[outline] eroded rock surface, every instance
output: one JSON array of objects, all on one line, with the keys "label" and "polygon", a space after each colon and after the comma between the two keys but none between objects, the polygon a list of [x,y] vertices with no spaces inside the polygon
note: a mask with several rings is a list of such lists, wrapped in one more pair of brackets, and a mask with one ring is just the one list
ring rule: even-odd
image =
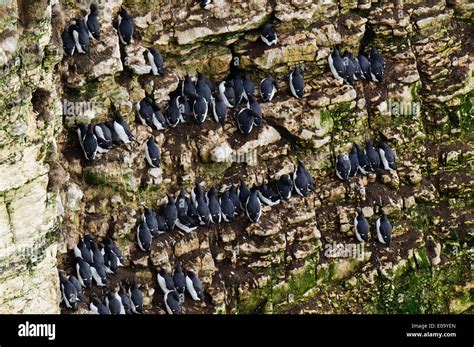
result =
[{"label": "eroded rock surface", "polygon": [[[411,1],[401,5],[368,1],[272,1],[256,0],[234,3],[217,0],[204,11],[197,2],[139,1],[110,0],[97,2],[103,23],[101,40],[92,42],[90,54],[63,58],[60,34],[72,18],[85,14],[88,3],[35,1],[34,7],[21,0],[0,7],[0,149],[0,312],[60,312],[56,266],[72,272],[72,247],[85,232],[100,238],[112,234],[127,259],[127,266],[112,276],[112,287],[125,278],[135,276],[145,292],[146,312],[166,313],[155,277],[159,266],[171,270],[176,260],[197,270],[208,294],[203,305],[186,302],[184,312],[366,312],[369,303],[372,312],[395,311],[403,300],[388,308],[378,306],[372,289],[410,271],[420,271],[427,266],[442,274],[443,268],[456,267],[472,245],[472,126],[473,70],[472,5],[465,1]],[[250,186],[292,171],[297,158],[302,159],[315,178],[316,192],[306,199],[297,198],[265,210],[260,224],[251,226],[242,216],[236,222],[201,229],[188,236],[176,232],[158,237],[149,256],[139,250],[134,236],[143,205],[157,208],[165,202],[166,193],[176,193],[181,186],[190,189],[199,178],[206,187],[236,184],[241,175]],[[198,70],[219,83],[235,63],[248,71],[256,84],[270,74],[280,81],[280,90],[273,101],[262,105],[265,123],[246,138],[239,133],[232,116],[223,128],[209,118],[202,126],[186,124],[157,133],[135,121],[134,105],[149,93],[165,110],[171,93],[186,73],[194,76]],[[367,140],[384,138],[395,151],[399,169],[355,178],[345,185],[335,179],[333,164],[335,154],[349,150],[354,142],[364,145]],[[386,78],[382,85],[357,82],[353,88],[334,79],[326,62],[334,44],[355,54],[368,42],[376,45],[386,61]],[[111,120],[111,103],[129,123],[140,145],[121,146],[89,163],[83,159],[74,126]],[[393,243],[388,249],[375,242],[375,233],[364,247],[357,246],[351,224],[360,207],[372,226],[383,210],[395,226]],[[131,46],[120,47],[114,21],[121,5],[133,15],[140,35]],[[435,312],[462,312],[472,307],[465,294],[473,279],[457,280],[457,291],[448,295],[449,307],[436,307]],[[150,170],[144,159],[143,144],[153,134],[162,152],[162,168]],[[166,76],[151,76],[143,52],[152,46],[160,50],[165,60]],[[289,93],[288,73],[297,64],[306,80],[305,98],[295,100]],[[273,17],[280,44],[268,48],[260,41],[258,27]]]}]

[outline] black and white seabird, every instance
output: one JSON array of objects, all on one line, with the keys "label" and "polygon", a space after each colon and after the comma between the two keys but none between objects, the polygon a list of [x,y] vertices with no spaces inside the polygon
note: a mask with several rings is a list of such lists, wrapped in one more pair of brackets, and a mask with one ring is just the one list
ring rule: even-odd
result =
[{"label": "black and white seabird", "polygon": [[93,129],[91,125],[86,126],[81,124],[77,130],[80,141],[81,146],[83,150],[84,156],[87,160],[94,160],[96,156],[98,149],[98,142],[96,137],[94,134]]},{"label": "black and white seabird", "polygon": [[380,83],[383,82],[384,76],[384,71],[385,65],[383,57],[378,53],[377,49],[373,46],[372,45],[371,51],[369,57],[371,72],[371,76],[373,81]]},{"label": "black and white seabird", "polygon": [[192,107],[195,120],[197,124],[202,124],[205,120],[207,117],[209,107],[206,98],[195,93],[195,94],[188,95],[192,102]]},{"label": "black and white seabird", "polygon": [[260,93],[262,98],[264,102],[268,102],[272,100],[279,86],[278,87],[278,82],[272,77],[265,77],[260,83]]},{"label": "black and white seabird", "polygon": [[289,175],[288,174],[284,174],[279,177],[279,178],[277,182],[277,191],[280,196],[283,200],[289,200],[291,196],[293,188],[293,183]]},{"label": "black and white seabird", "polygon": [[224,126],[227,119],[228,113],[227,107],[225,102],[221,94],[217,94],[215,99],[212,102],[212,107],[214,119],[217,122],[222,126]]},{"label": "black and white seabird", "polygon": [[123,266],[116,254],[113,252],[112,247],[110,244],[106,244],[104,248],[104,263],[106,267],[111,271],[109,272],[116,272],[119,266]]},{"label": "black and white seabird", "polygon": [[114,146],[118,146],[122,144],[122,142],[119,137],[114,127],[114,122],[110,121],[107,121],[104,123],[106,126],[110,131],[112,138],[112,142]]},{"label": "black and white seabird", "polygon": [[83,138],[83,146],[85,158],[88,160],[94,160],[98,151],[98,143],[97,138],[94,134],[92,125],[89,125]]},{"label": "black and white seabird", "polygon": [[151,117],[152,119],[154,113],[152,105],[153,101],[150,97],[147,96],[141,100],[136,104],[136,109],[140,122],[144,125],[151,123]]},{"label": "black and white seabird", "polygon": [[366,153],[362,150],[358,144],[354,144],[357,150],[358,159],[359,165],[359,170],[363,175],[367,175],[368,173],[372,171],[368,157]]},{"label": "black and white seabird", "polygon": [[213,224],[217,224],[221,222],[222,215],[220,214],[222,213],[217,194],[217,191],[215,187],[211,187],[207,195],[208,201],[209,210],[211,215],[211,221]]},{"label": "black and white seabird", "polygon": [[242,78],[240,74],[235,74],[232,78],[233,86],[235,97],[235,101],[236,105],[240,104],[240,103],[244,97],[245,92]]},{"label": "black and white seabird", "polygon": [[304,86],[305,86],[303,77],[301,74],[300,69],[296,66],[290,75],[290,89],[292,94],[297,98],[302,98],[304,95]]},{"label": "black and white seabird", "polygon": [[342,153],[337,156],[336,161],[336,174],[339,179],[345,182],[348,182],[350,176],[351,168],[351,163],[347,154],[346,153]]},{"label": "black and white seabird", "polygon": [[177,126],[179,124],[181,117],[181,113],[179,108],[176,103],[177,102],[170,102],[167,109],[166,110],[165,114],[166,116],[166,120],[169,126],[173,128]]},{"label": "black and white seabird", "polygon": [[152,100],[151,106],[153,109],[153,115],[151,119],[147,119],[147,124],[150,128],[158,130],[162,130],[167,128],[168,124],[165,117],[161,111],[160,106],[159,106]]},{"label": "black and white seabird", "polygon": [[221,210],[222,215],[222,219],[226,222],[232,222],[234,219],[236,213],[234,204],[229,195],[229,191],[226,190],[221,196],[219,202]]},{"label": "black and white seabird", "polygon": [[200,3],[201,7],[205,9],[208,5],[212,3],[212,0],[200,0]]},{"label": "black and white seabird", "polygon": [[244,99],[245,97],[248,101],[248,96],[251,95],[255,95],[255,87],[253,82],[250,77],[249,73],[246,71],[243,76],[242,82],[243,80],[244,95]]},{"label": "black and white seabird", "polygon": [[308,182],[308,189],[309,191],[313,191],[315,190],[315,186],[312,175],[311,174],[307,169],[305,165],[302,161],[298,159],[298,164],[299,170],[305,174]]},{"label": "black and white seabird", "polygon": [[201,196],[203,196],[206,203],[207,205],[207,199],[203,193],[201,185],[197,180],[195,186],[192,190],[191,193],[191,198],[195,206],[197,207],[197,199]]},{"label": "black and white seabird", "polygon": [[193,203],[188,199],[190,198],[186,198],[188,206],[187,213],[185,214],[189,217],[193,224],[197,226],[200,225],[200,216],[194,203]]},{"label": "black and white seabird", "polygon": [[280,203],[280,198],[278,193],[274,191],[264,182],[258,189],[258,198],[268,206],[272,206],[276,205]]},{"label": "black and white seabird", "polygon": [[238,191],[239,200],[240,202],[241,210],[245,211],[246,202],[251,194],[251,192],[248,188],[245,183],[242,179],[240,179],[240,183]]},{"label": "black and white seabird", "polygon": [[105,238],[104,242],[105,246],[109,246],[111,251],[112,252],[113,252],[118,259],[120,263],[120,267],[121,266],[124,264],[124,260],[122,255],[119,249],[115,244],[113,240],[107,235]]},{"label": "black and white seabird", "polygon": [[251,132],[257,120],[257,123],[260,118],[258,117],[257,113],[252,110],[248,108],[242,108],[237,115],[236,121],[239,129],[243,135],[249,135]]},{"label": "black and white seabird", "polygon": [[360,211],[356,217],[354,219],[354,232],[356,237],[359,242],[367,242],[368,240],[370,228],[369,224],[362,211]]},{"label": "black and white seabird", "polygon": [[125,9],[121,8],[121,9],[118,15],[118,27],[119,37],[122,44],[126,45],[131,43],[133,39],[133,37],[135,33],[135,27],[132,16],[129,15]]},{"label": "black and white seabird", "polygon": [[234,88],[233,81],[222,81],[219,85],[219,92],[221,95],[223,100],[227,107],[232,108],[236,105],[236,98]]},{"label": "black and white seabird", "polygon": [[186,75],[184,80],[182,83],[182,95],[188,96],[196,93],[196,90],[195,85],[189,75]]},{"label": "black and white seabird", "polygon": [[92,244],[97,242],[96,241],[95,238],[90,234],[86,234],[83,238],[84,243],[85,243],[87,248],[90,250],[92,249]]},{"label": "black and white seabird", "polygon": [[254,116],[254,124],[255,126],[259,126],[261,125],[263,120],[263,116],[260,105],[257,100],[255,96],[251,94],[248,95],[248,99],[247,108],[248,108],[255,112],[256,116]]},{"label": "black and white seabird", "polygon": [[149,165],[154,168],[159,168],[160,166],[161,160],[161,156],[159,147],[156,145],[155,140],[153,136],[151,136],[148,140],[145,146],[145,153],[146,159]]},{"label": "black and white seabird", "polygon": [[365,55],[359,53],[358,60],[360,68],[365,80],[370,81],[372,81],[371,65],[369,61]]},{"label": "black and white seabird", "polygon": [[70,281],[62,271],[59,272],[60,282],[60,287],[61,291],[62,299],[67,308],[76,310],[77,303],[79,300],[76,286]]},{"label": "black and white seabird", "polygon": [[391,242],[392,234],[392,226],[390,222],[385,214],[383,214],[381,218],[379,218],[376,222],[376,229],[378,241],[383,244],[387,246],[389,246]]},{"label": "black and white seabird", "polygon": [[261,32],[261,38],[264,43],[268,46],[276,45],[277,43],[277,35],[275,31],[272,27],[272,23],[267,23],[262,27]]},{"label": "black and white seabird", "polygon": [[252,223],[257,223],[259,220],[261,216],[261,203],[258,197],[259,190],[256,190],[250,194],[245,205],[245,209],[247,217],[249,218]]},{"label": "black and white seabird", "polygon": [[93,264],[92,252],[91,251],[87,246],[83,238],[78,243],[78,244],[74,246],[74,253],[77,258],[80,258],[84,260],[89,264]]},{"label": "black and white seabird", "polygon": [[95,264],[100,264],[104,265],[105,263],[104,257],[102,252],[99,248],[96,242],[92,242],[94,243],[91,243],[91,251],[94,265]]},{"label": "black and white seabird", "polygon": [[71,275],[67,277],[69,278],[68,279],[76,288],[78,301],[83,302],[84,300],[84,296],[82,292],[82,286],[76,276],[72,275]]},{"label": "black and white seabird", "polygon": [[345,67],[344,62],[340,55],[339,51],[335,46],[330,56],[329,54],[328,60],[329,66],[334,78],[341,80],[344,80],[345,72]]},{"label": "black and white seabird", "polygon": [[138,244],[140,249],[145,252],[149,252],[151,251],[152,239],[152,235],[149,229],[145,220],[142,220],[140,224],[137,229],[137,238]]},{"label": "black and white seabird", "polygon": [[105,299],[105,303],[108,309],[110,310],[111,314],[125,314],[125,309],[123,305],[120,297],[117,292],[108,292]]},{"label": "black and white seabird", "polygon": [[208,84],[207,80],[203,74],[199,72],[198,77],[196,83],[196,92],[199,96],[204,97],[207,103],[210,103],[212,98],[212,94],[211,89]]},{"label": "black and white seabird", "polygon": [[185,190],[183,189],[181,189],[179,194],[177,198],[176,199],[175,204],[177,209],[178,215],[181,214],[186,214],[188,209],[188,204],[186,200]]},{"label": "black and white seabird", "polygon": [[211,221],[211,213],[208,205],[203,195],[200,195],[196,197],[196,209],[198,213],[199,217],[200,225],[210,225]]},{"label": "black and white seabird", "polygon": [[173,290],[165,293],[164,300],[167,313],[171,315],[181,314],[182,313],[182,309],[181,307],[179,294],[175,291]]},{"label": "black and white seabird", "polygon": [[151,47],[149,48],[148,49],[147,56],[148,62],[151,67],[151,72],[152,70],[153,75],[157,76],[158,75],[164,75],[164,61],[162,56],[159,51],[152,47]]},{"label": "black and white seabird", "polygon": [[143,313],[143,309],[144,299],[143,294],[139,288],[134,278],[129,289],[129,296],[132,303],[132,312],[136,314]]},{"label": "black and white seabird", "polygon": [[91,266],[91,270],[92,276],[97,285],[97,286],[101,287],[106,286],[108,282],[107,277],[107,269],[105,265],[100,263],[95,263]]},{"label": "black and white seabird", "polygon": [[201,282],[193,271],[189,270],[186,273],[186,288],[193,300],[198,301],[202,300],[203,298],[203,289],[202,284]]},{"label": "black and white seabird", "polygon": [[193,114],[191,106],[190,101],[186,95],[181,95],[176,98],[176,100],[177,106],[180,112],[180,122],[186,123],[191,121]]},{"label": "black and white seabird", "polygon": [[136,141],[127,122],[120,116],[116,115],[114,119],[114,124],[113,122],[114,129],[121,141],[126,144],[130,143],[132,141]]},{"label": "black and white seabird", "polygon": [[92,280],[92,273],[90,265],[84,259],[80,258],[76,258],[76,267],[77,277],[82,287],[90,287]]},{"label": "black and white seabird", "polygon": [[76,23],[72,25],[72,33],[74,40],[77,52],[82,53],[82,54],[89,53],[90,48],[89,45],[90,45],[89,32],[83,20],[77,19],[76,18]]},{"label": "black and white seabird", "polygon": [[89,37],[92,38],[99,40],[100,38],[100,23],[98,19],[99,12],[96,4],[91,4],[90,7],[90,13],[86,15],[84,20],[86,24],[89,33]]},{"label": "black and white seabird", "polygon": [[351,85],[355,84],[354,83],[355,69],[354,63],[350,57],[350,53],[346,51],[342,57],[344,66],[344,70],[343,77],[345,82]]},{"label": "black and white seabird", "polygon": [[158,235],[166,233],[167,229],[167,226],[166,221],[163,215],[156,213],[155,212],[155,216],[158,223]]},{"label": "black and white seabird", "polygon": [[359,167],[358,155],[356,146],[354,145],[351,149],[350,154],[349,152],[350,170],[350,176],[352,177],[356,176],[358,171]]},{"label": "black and white seabird", "polygon": [[369,140],[366,145],[365,152],[367,155],[372,171],[374,171],[379,168],[380,168],[380,158],[379,153],[374,149],[372,140]]},{"label": "black and white seabird", "polygon": [[237,187],[233,185],[232,186],[229,190],[229,197],[233,203],[234,205],[235,211],[235,215],[237,215],[241,210],[241,205],[239,197],[239,192]]},{"label": "black and white seabird", "polygon": [[157,275],[157,280],[160,287],[163,293],[166,293],[170,291],[173,291],[175,286],[173,280],[173,278],[168,274],[164,268],[160,268],[160,269]]},{"label": "black and white seabird", "polygon": [[63,31],[62,36],[61,34],[63,44],[63,48],[65,55],[69,56],[73,56],[75,52],[76,48],[76,46],[73,34],[72,35],[73,26],[70,26]]},{"label": "black and white seabird", "polygon": [[89,306],[90,310],[95,314],[104,315],[110,315],[111,313],[108,307],[97,299],[96,298],[92,298],[92,299]]},{"label": "black and white seabird", "polygon": [[294,188],[297,194],[303,197],[308,196],[309,191],[314,190],[314,183],[312,182],[312,178],[310,174],[302,162],[298,159],[298,164],[293,174],[293,180]]},{"label": "black and white seabird", "polygon": [[175,224],[177,228],[186,233],[190,233],[195,230],[196,230],[199,225],[199,221],[198,218],[194,218],[189,216],[186,211],[185,213],[182,212],[178,212],[178,216],[176,220],[176,224]]},{"label": "black and white seabird", "polygon": [[181,301],[183,301],[186,288],[186,277],[180,265],[178,264],[175,268],[173,275],[173,281],[176,292],[180,295],[181,299]]},{"label": "black and white seabird", "polygon": [[153,237],[155,237],[159,235],[159,231],[158,233],[159,228],[158,223],[155,212],[152,209],[145,207],[143,212],[142,215],[142,220],[144,220],[148,227]]},{"label": "black and white seabird", "polygon": [[121,285],[118,294],[119,295],[126,314],[131,314],[133,313],[132,309],[133,305],[129,295]]},{"label": "black and white seabird", "polygon": [[381,161],[383,164],[385,170],[396,170],[397,166],[396,165],[396,158],[395,154],[391,148],[384,142],[381,142],[379,146],[379,152]]},{"label": "black and white seabird", "polygon": [[365,76],[362,71],[360,65],[359,60],[358,58],[353,56],[352,53],[348,52],[349,60],[350,58],[354,66],[354,80],[361,80],[365,79]]},{"label": "black and white seabird", "polygon": [[113,139],[112,134],[109,128],[103,123],[99,123],[94,126],[94,133],[96,137],[98,145],[98,147],[97,151],[100,153],[104,153],[108,151],[113,148],[114,144],[113,143]]},{"label": "black and white seabird", "polygon": [[169,231],[173,230],[176,223],[177,217],[177,209],[175,203],[174,197],[170,195],[168,195],[168,201],[163,210],[163,216],[165,220],[167,228],[168,232]]}]

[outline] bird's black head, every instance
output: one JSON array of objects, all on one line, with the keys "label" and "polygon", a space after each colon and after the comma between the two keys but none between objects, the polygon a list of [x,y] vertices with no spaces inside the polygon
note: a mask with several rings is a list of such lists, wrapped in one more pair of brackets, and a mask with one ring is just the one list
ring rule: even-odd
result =
[{"label": "bird's black head", "polygon": [[122,7],[121,8],[119,12],[119,14],[123,17],[128,17],[129,15],[127,11]]}]

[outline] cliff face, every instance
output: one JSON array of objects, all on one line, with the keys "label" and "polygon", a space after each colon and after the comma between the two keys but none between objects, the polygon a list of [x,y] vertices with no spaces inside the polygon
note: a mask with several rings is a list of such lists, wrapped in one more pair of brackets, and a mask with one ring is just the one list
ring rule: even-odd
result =
[{"label": "cliff face", "polygon": [[[57,266],[72,273],[72,246],[87,232],[99,238],[112,234],[127,259],[127,266],[112,278],[111,288],[123,279],[135,276],[145,293],[147,312],[165,313],[155,278],[158,267],[172,268],[177,260],[197,270],[208,294],[205,305],[185,304],[185,312],[461,312],[472,309],[471,278],[473,178],[472,174],[473,24],[473,5],[466,1],[407,1],[403,2],[349,1],[215,1],[205,10],[192,1],[98,1],[102,25],[102,40],[92,42],[91,54],[63,58],[60,34],[71,19],[86,14],[89,2],[16,0],[0,7],[0,90],[0,312],[60,312]],[[315,178],[316,192],[307,198],[264,209],[260,224],[250,225],[242,218],[232,224],[201,228],[187,236],[175,232],[158,237],[149,256],[139,250],[134,234],[144,205],[157,208],[163,204],[167,193],[176,193],[180,187],[191,188],[197,178],[208,188],[236,183],[241,175],[249,185],[292,171],[297,158],[302,159]],[[162,152],[162,168],[148,169],[142,147],[152,130],[135,122],[134,105],[149,93],[164,107],[183,76],[200,71],[217,83],[228,75],[231,63],[249,71],[255,83],[271,73],[281,84],[275,100],[262,106],[265,124],[246,138],[239,134],[232,118],[223,129],[210,119],[201,126],[188,124],[154,134]],[[333,161],[336,154],[349,150],[354,142],[364,145],[367,140],[384,138],[397,153],[398,170],[354,179],[347,186],[335,179]],[[354,87],[338,83],[331,74],[326,60],[335,44],[355,53],[365,44],[374,44],[386,60],[386,77],[383,84],[356,83]],[[111,119],[110,104],[130,123],[140,146],[122,146],[89,162],[84,161],[75,131],[76,124],[96,123]],[[387,213],[395,229],[391,248],[382,247],[373,238],[357,253],[327,252],[339,245],[357,245],[351,226],[358,207],[362,208],[373,230],[380,211]],[[114,24],[121,5],[134,16],[141,37],[132,45],[120,47]],[[300,66],[306,81],[305,98],[297,100],[289,95],[288,74],[295,64]],[[152,45],[164,55],[166,76],[151,77],[143,52]],[[280,44],[269,49],[259,40],[259,28],[268,21],[274,21]]]},{"label": "cliff face", "polygon": [[61,60],[61,53],[54,54],[49,46],[53,33],[51,19],[51,7],[44,2],[38,2],[34,5],[13,2],[9,5],[0,4],[0,64],[1,68],[0,95],[0,231],[0,313],[15,312],[53,313],[58,312],[58,283],[56,265],[57,238],[60,230],[58,217],[61,204],[58,194],[58,189],[51,189],[49,175],[51,167],[47,162],[58,155],[54,139],[62,128],[60,103],[55,78],[57,65]]}]

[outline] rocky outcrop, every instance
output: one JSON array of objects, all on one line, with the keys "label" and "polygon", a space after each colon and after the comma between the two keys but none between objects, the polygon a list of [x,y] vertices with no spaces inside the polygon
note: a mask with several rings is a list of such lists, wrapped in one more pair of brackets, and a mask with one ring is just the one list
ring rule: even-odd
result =
[{"label": "rocky outcrop", "polygon": [[0,5],[1,23],[0,63],[2,70],[0,81],[1,98],[0,103],[0,251],[0,313],[59,313],[58,283],[56,265],[57,242],[60,232],[59,216],[62,210],[62,202],[58,195],[58,187],[48,176],[55,170],[49,161],[57,156],[55,138],[62,126],[60,118],[61,108],[55,77],[55,68],[63,55],[48,48],[52,40],[51,22],[52,18],[52,8],[47,1],[38,1],[32,6],[25,7],[13,1],[11,6]]},{"label": "rocky outcrop", "polygon": [[[62,58],[60,34],[71,19],[84,14],[89,4],[66,1],[37,1],[33,7],[20,0],[0,8],[0,55],[1,79],[0,130],[0,312],[59,312],[56,266],[73,272],[71,249],[82,234],[91,233],[99,239],[112,234],[127,259],[127,266],[114,275],[110,287],[135,275],[145,293],[145,311],[164,314],[162,296],[154,279],[159,266],[171,270],[177,260],[197,270],[208,294],[203,305],[185,302],[185,312],[397,312],[425,306],[393,300],[384,305],[381,298],[389,294],[396,297],[400,288],[387,286],[391,281],[410,286],[414,275],[429,287],[438,276],[450,305],[436,307],[435,312],[463,312],[471,306],[465,294],[472,282],[463,275],[466,254],[472,244],[472,139],[473,53],[471,4],[464,1],[411,1],[403,3],[360,1],[215,1],[205,11],[196,1],[173,5],[166,1],[97,1],[103,22],[102,39],[91,43],[91,54]],[[181,186],[189,189],[198,178],[206,186],[230,186],[242,176],[250,186],[292,171],[297,158],[302,159],[316,180],[316,191],[307,199],[297,199],[264,210],[260,224],[251,225],[242,217],[234,223],[202,228],[189,235],[171,233],[158,237],[149,256],[138,249],[134,232],[144,205],[157,208],[165,202],[166,193],[176,193]],[[149,93],[164,109],[183,75],[202,72],[217,83],[229,73],[231,65],[248,70],[256,83],[269,74],[278,79],[281,86],[273,102],[261,105],[265,123],[246,138],[239,133],[232,115],[224,128],[209,119],[202,126],[186,124],[157,133],[135,121],[134,105]],[[379,172],[342,184],[333,177],[334,154],[349,150],[352,144],[383,137],[398,154],[397,172]],[[383,85],[358,82],[352,87],[333,79],[326,62],[334,44],[354,53],[374,43],[386,60],[386,77]],[[76,125],[111,120],[111,104],[131,125],[139,145],[120,146],[90,162],[84,161],[75,133]],[[383,210],[395,226],[393,245],[387,249],[372,241],[360,247],[353,234],[352,221],[360,208],[372,226]],[[122,4],[134,17],[139,34],[132,46],[120,47],[114,21]],[[149,170],[144,159],[143,144],[153,134],[162,152],[162,168]],[[159,49],[165,60],[166,76],[151,76],[144,55],[146,46]],[[289,94],[288,73],[296,65],[301,67],[306,83],[304,99],[295,99]],[[267,47],[260,41],[258,28],[267,21],[273,21],[280,40],[277,46]],[[451,279],[444,269],[454,266],[460,275]],[[423,276],[425,268],[437,274],[433,277]]]}]

